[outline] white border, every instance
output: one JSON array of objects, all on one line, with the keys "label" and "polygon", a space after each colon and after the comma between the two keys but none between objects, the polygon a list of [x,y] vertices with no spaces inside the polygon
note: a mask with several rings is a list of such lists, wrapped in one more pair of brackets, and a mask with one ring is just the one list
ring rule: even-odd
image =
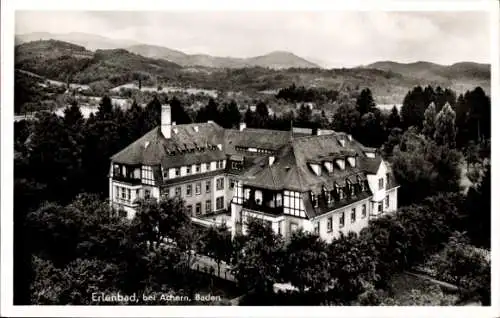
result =
[{"label": "white border", "polygon": [[[500,241],[499,236],[492,224],[492,302],[492,307],[334,307],[254,307],[250,310],[242,307],[140,306],[121,307],[115,306],[104,307],[92,306],[73,307],[69,306],[12,306],[12,292],[13,280],[12,276],[13,204],[13,140],[12,136],[13,128],[13,75],[14,10],[28,9],[33,10],[201,10],[279,10],[284,11],[303,10],[314,11],[318,10],[395,11],[486,11],[491,12],[492,122],[498,122],[498,112],[496,103],[500,98],[499,63],[499,2],[494,0],[462,1],[368,1],[352,0],[343,2],[314,0],[298,1],[259,0],[239,2],[227,0],[196,0],[170,2],[166,1],[101,0],[81,1],[39,1],[1,0],[1,86],[1,176],[2,180],[1,195],[1,227],[1,287],[0,291],[2,316],[18,316],[35,317],[48,316],[59,317],[70,316],[91,317],[106,316],[137,317],[141,316],[152,317],[172,316],[183,317],[215,316],[220,317],[246,316],[307,317],[313,316],[322,317],[364,317],[368,316],[393,317],[401,316],[410,317],[500,317],[499,306],[500,302],[499,285],[500,279],[498,253]],[[492,223],[498,225],[499,215],[493,211],[500,211],[499,201],[492,200]],[[492,193],[498,193],[496,180],[500,180],[500,170],[493,165],[493,185]],[[498,154],[496,142],[492,144],[492,161],[497,161]],[[500,136],[500,125],[492,125],[492,136]]]}]

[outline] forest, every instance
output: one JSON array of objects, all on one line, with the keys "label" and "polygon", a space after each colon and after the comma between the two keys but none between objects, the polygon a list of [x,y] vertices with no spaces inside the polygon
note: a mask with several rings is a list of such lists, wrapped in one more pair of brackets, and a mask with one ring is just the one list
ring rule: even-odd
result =
[{"label": "forest", "polygon": [[[475,247],[490,249],[491,182],[490,151],[491,125],[491,100],[480,87],[457,96],[452,89],[416,86],[405,95],[400,112],[395,106],[388,114],[376,108],[371,89],[365,88],[354,94],[307,90],[294,85],[277,93],[277,98],[302,103],[315,98],[335,99],[339,106],[332,116],[314,116],[307,106],[279,115],[270,115],[265,101],[258,101],[255,112],[248,110],[242,114],[234,100],[218,102],[213,99],[196,112],[186,110],[184,101],[163,95],[154,96],[143,109],[135,103],[127,111],[112,106],[109,96],[104,96],[96,113],[84,119],[75,100],[66,108],[64,118],[51,113],[38,113],[36,121],[15,122],[14,165],[14,304],[91,304],[89,294],[96,291],[109,293],[187,291],[192,296],[206,280],[189,269],[198,255],[208,255],[217,260],[231,263],[240,290],[246,295],[240,304],[357,304],[369,305],[394,304],[384,285],[388,277],[422,263],[433,255],[433,266],[439,276],[458,286],[462,300],[478,299],[484,306],[490,303],[490,263],[476,252]],[[141,201],[137,217],[131,222],[123,221],[107,204],[109,157],[159,124],[161,104],[168,102],[172,106],[172,120],[180,124],[213,120],[225,128],[237,127],[242,120],[250,127],[285,130],[291,127],[328,128],[350,133],[364,145],[377,148],[390,164],[399,184],[399,209],[396,214],[371,221],[370,226],[358,235],[352,233],[327,244],[312,234],[299,232],[288,243],[259,222],[249,223],[250,235],[231,240],[224,228],[199,229],[191,223],[180,200]],[[275,282],[291,282],[299,291],[289,294],[275,294],[271,288]],[[163,237],[176,241],[176,248],[165,248]],[[462,183],[464,171],[471,184],[466,192]],[[422,296],[415,304],[426,304]],[[448,304],[444,295],[441,304]]]}]

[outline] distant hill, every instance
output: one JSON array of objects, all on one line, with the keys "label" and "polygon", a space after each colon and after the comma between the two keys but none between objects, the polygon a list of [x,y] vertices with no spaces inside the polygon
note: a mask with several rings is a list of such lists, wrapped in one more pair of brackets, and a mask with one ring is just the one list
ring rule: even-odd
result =
[{"label": "distant hill", "polygon": [[[143,46],[142,54],[136,54],[124,49],[98,50],[93,52],[81,46],[56,40],[26,42],[15,47],[15,69],[31,72],[47,79],[83,84],[100,88],[99,92],[125,84],[137,83],[140,78],[143,85],[154,86],[173,86],[215,90],[245,91],[252,92],[280,89],[292,85],[342,90],[357,90],[367,87],[371,89],[377,104],[401,104],[405,94],[415,86],[437,85],[455,90],[458,94],[481,86],[488,94],[490,90],[489,65],[466,62],[445,66],[424,62],[405,64],[390,62],[379,62],[366,67],[332,69],[302,68],[306,63],[293,54],[285,52],[276,52],[263,56],[247,59],[218,58],[205,55],[190,55],[160,47]],[[170,62],[166,58],[193,62],[195,66]],[[248,66],[241,69],[241,63]],[[211,69],[209,65],[219,65]],[[153,58],[162,55],[164,58]]]},{"label": "distant hill", "polygon": [[140,44],[125,48],[131,52],[148,57],[153,58],[165,59],[183,66],[199,66],[215,68],[233,68],[256,67],[261,67],[274,69],[291,68],[321,68],[318,65],[289,52],[277,51],[261,56],[246,58],[220,57],[203,54],[195,54],[191,55],[175,50],[159,46],[147,45]]},{"label": "distant hill", "polygon": [[24,43],[15,47],[15,65],[16,69],[27,71],[43,76],[49,79],[58,80],[65,82],[69,80],[76,83],[87,84],[104,80],[108,86],[115,86],[139,79],[155,81],[158,76],[164,80],[176,78],[175,74],[181,70],[181,66],[165,60],[147,58],[127,51],[123,49],[101,50],[94,52],[85,49],[84,47],[65,42],[54,40],[44,40]]},{"label": "distant hill", "polygon": [[489,64],[484,64],[469,62],[464,62],[458,63],[448,66],[423,61],[412,63],[400,63],[389,61],[381,61],[366,66],[364,67],[395,72],[407,77],[411,77],[421,79],[426,79],[435,81],[442,80],[477,79],[475,80],[489,80],[491,75]]},{"label": "distant hill", "polygon": [[147,57],[157,59],[164,59],[182,66],[198,66],[214,68],[241,68],[258,66],[276,69],[296,67],[297,68],[319,68],[320,66],[305,59],[297,56],[289,52],[272,52],[266,55],[248,58],[220,57],[203,54],[190,54],[160,46],[154,45],[142,44],[136,41],[111,39],[103,36],[92,34],[76,32],[58,34],[45,32],[31,33],[16,35],[15,40],[16,45],[33,41],[48,40],[56,40],[70,43],[85,47],[88,50],[94,51],[100,49],[125,49],[133,53]]},{"label": "distant hill", "polygon": [[105,37],[99,35],[77,32],[54,34],[56,33],[40,32],[33,33],[22,34],[14,36],[16,45],[32,41],[47,40],[52,39],[71,43],[82,46],[89,50],[106,49],[122,48],[133,45],[138,44],[136,41],[120,39],[113,39]]}]

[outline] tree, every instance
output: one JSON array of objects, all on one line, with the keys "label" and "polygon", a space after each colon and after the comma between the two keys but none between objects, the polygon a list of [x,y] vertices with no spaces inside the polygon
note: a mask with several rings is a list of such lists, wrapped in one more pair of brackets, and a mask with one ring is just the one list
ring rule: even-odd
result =
[{"label": "tree", "polygon": [[213,226],[209,228],[203,236],[202,240],[204,243],[204,250],[207,256],[212,257],[217,263],[218,270],[218,274],[220,277],[220,265],[222,261],[228,262],[232,254],[232,248],[231,235],[226,225],[218,226],[217,227]]},{"label": "tree", "polygon": [[330,299],[334,299],[341,304],[347,304],[356,298],[365,288],[367,283],[378,280],[376,270],[376,263],[370,241],[359,238],[352,232],[347,235],[342,235],[338,238],[333,240],[329,246],[330,272],[330,276],[333,281],[333,287],[328,293]]},{"label": "tree", "polygon": [[461,289],[461,295],[463,300],[472,299],[480,299],[483,305],[488,306],[491,301],[491,267],[489,259],[470,245],[464,235],[460,233],[455,233],[449,240],[446,246],[442,252],[433,257],[432,262],[432,266],[437,270],[437,276],[444,280],[456,285]]},{"label": "tree", "polygon": [[192,121],[179,100],[175,97],[174,97],[169,101],[170,107],[171,105],[172,122],[176,122],[176,124],[190,124]]},{"label": "tree", "polygon": [[423,124],[422,133],[425,136],[430,139],[434,139],[434,134],[436,130],[436,108],[434,103],[432,102],[428,107],[424,113],[424,120]]},{"label": "tree", "polygon": [[400,128],[401,126],[401,118],[399,114],[398,108],[395,105],[392,109],[390,114],[388,118],[386,126],[389,131],[394,128]]},{"label": "tree", "polygon": [[285,264],[288,264],[283,269],[283,275],[284,281],[288,281],[302,293],[306,290],[317,293],[323,293],[331,283],[330,278],[329,260],[327,244],[316,235],[314,234],[297,231],[292,234],[290,241],[286,246]]},{"label": "tree", "polygon": [[347,103],[343,103],[345,104],[341,104],[334,114],[332,123],[333,129],[351,134],[355,132],[359,124],[360,118],[360,114],[353,105]]},{"label": "tree", "polygon": [[403,101],[401,112],[404,128],[407,128],[411,126],[421,127],[424,117],[424,113],[431,100],[430,97],[432,94],[432,88],[428,87],[425,91],[421,86],[417,86],[412,90],[408,92]]},{"label": "tree", "polygon": [[439,145],[445,145],[451,148],[454,148],[456,144],[456,133],[455,120],[456,116],[450,105],[447,103],[438,114],[436,117],[435,124],[436,127],[434,135],[435,142]]},{"label": "tree", "polygon": [[372,96],[371,90],[368,88],[364,88],[361,92],[356,101],[357,109],[360,114],[360,116],[362,116],[367,113],[375,111],[376,105]]},{"label": "tree", "polygon": [[280,276],[280,270],[282,267],[282,256],[284,245],[281,236],[275,234],[271,228],[258,220],[250,220],[247,225],[248,229],[248,239],[240,253],[237,264],[233,268],[233,272],[240,286],[249,291],[253,290],[263,296],[272,293],[274,283],[278,281]]},{"label": "tree", "polygon": [[490,248],[491,244],[491,166],[489,163],[486,167],[480,182],[469,188],[466,199],[467,231],[473,243],[486,248]]},{"label": "tree", "polygon": [[241,113],[240,113],[236,103],[233,99],[229,104],[225,104],[221,114],[223,121],[223,127],[226,128],[238,127],[238,126],[241,121]]}]

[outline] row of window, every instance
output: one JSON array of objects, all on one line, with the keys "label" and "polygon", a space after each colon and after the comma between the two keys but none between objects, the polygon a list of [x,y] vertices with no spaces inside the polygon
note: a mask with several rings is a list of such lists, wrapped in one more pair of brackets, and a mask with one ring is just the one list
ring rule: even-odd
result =
[{"label": "row of window", "polygon": [[[192,175],[190,174],[200,173],[203,171],[210,171],[211,169],[211,164],[209,163],[201,163],[203,164],[198,164],[194,166],[194,170],[193,172],[192,166],[187,166],[185,167],[186,173],[186,175]],[[221,169],[225,168],[224,167],[224,161],[222,160],[218,160],[220,161],[216,161],[216,166],[214,170]],[[174,176],[176,177],[180,177],[181,175],[181,167],[177,167],[179,168],[174,168]],[[164,178],[167,179],[169,178],[169,171],[167,168],[164,172]]]},{"label": "row of window", "polygon": [[275,151],[267,149],[257,148],[253,148],[237,146],[234,148],[238,151],[243,151],[256,153],[271,154],[275,153]]},{"label": "row of window", "polygon": [[[222,196],[216,198],[216,210],[219,210],[224,209],[224,197]],[[202,204],[203,203],[199,202],[195,204],[194,216],[198,216],[202,215]],[[208,213],[212,211],[212,204],[211,200],[206,200],[205,203],[205,213]],[[187,205],[186,208],[189,214],[193,215],[193,205]]]},{"label": "row of window", "polygon": [[[115,186],[115,190],[114,192],[116,201],[120,201],[130,203],[134,203],[132,202],[131,193],[131,189],[125,187],[119,186]],[[151,196],[151,191],[148,189],[144,189],[144,198],[148,200]],[[135,192],[135,200],[140,198],[140,189],[136,189]]]},{"label": "row of window", "polygon": [[[216,191],[224,190],[224,178],[222,177],[216,179]],[[198,182],[194,184],[194,195],[202,195],[202,182]],[[193,184],[187,184],[186,187],[186,194],[185,192],[186,197],[191,197],[193,194]],[[205,193],[210,193],[211,189],[211,180],[207,180],[205,183]],[[182,188],[181,190],[181,186],[175,187],[175,196],[181,196]],[[236,181],[231,178],[229,183],[230,189],[233,189]],[[170,189],[167,188],[165,194],[166,198],[170,196]]]},{"label": "row of window", "polygon": [[[333,232],[333,216],[329,216],[327,220],[327,232]],[[355,223],[357,216],[356,212],[356,208],[352,208],[350,212],[350,220],[351,224]],[[345,212],[341,212],[339,219],[339,228],[343,228],[345,225]],[[367,214],[367,205],[363,204],[361,208],[361,217],[362,219],[366,218]],[[316,222],[314,230],[316,234],[320,234],[320,222]],[[388,194],[385,198],[385,204],[386,208],[388,210],[390,201]],[[383,203],[378,203],[378,212],[381,213],[383,212]]]}]

